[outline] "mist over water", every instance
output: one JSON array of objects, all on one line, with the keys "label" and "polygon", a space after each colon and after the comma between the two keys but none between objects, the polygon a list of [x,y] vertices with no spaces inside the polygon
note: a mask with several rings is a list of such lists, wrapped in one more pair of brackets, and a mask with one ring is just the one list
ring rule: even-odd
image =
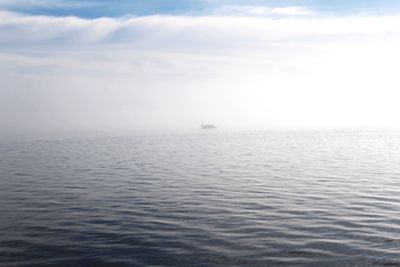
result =
[{"label": "mist over water", "polygon": [[310,266],[399,266],[400,227],[399,172],[400,152],[400,131],[318,131],[266,132],[258,131],[236,132],[199,130],[195,132],[139,134],[123,136],[82,137],[0,142],[0,266],[256,266],[270,266],[286,264]]},{"label": "mist over water", "polygon": [[0,266],[169,266],[201,267],[238,266],[400,266],[400,129],[399,113],[400,5],[391,0],[345,1],[285,0],[173,1],[35,0],[0,0]]}]

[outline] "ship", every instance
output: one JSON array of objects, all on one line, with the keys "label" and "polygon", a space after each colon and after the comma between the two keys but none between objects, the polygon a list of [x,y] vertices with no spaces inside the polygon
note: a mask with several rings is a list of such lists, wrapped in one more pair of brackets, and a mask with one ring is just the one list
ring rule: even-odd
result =
[{"label": "ship", "polygon": [[201,129],[216,129],[216,126],[212,124],[206,123],[202,123],[201,125]]}]

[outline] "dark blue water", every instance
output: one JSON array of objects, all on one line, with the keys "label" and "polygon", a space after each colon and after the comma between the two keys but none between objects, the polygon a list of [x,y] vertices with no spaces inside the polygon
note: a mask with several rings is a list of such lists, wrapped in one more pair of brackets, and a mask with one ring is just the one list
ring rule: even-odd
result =
[{"label": "dark blue water", "polygon": [[381,131],[291,132],[285,133],[200,131],[192,133],[157,134],[93,138],[68,138],[28,141],[0,141],[0,266],[272,266],[276,265],[315,266],[400,266],[400,132]]}]

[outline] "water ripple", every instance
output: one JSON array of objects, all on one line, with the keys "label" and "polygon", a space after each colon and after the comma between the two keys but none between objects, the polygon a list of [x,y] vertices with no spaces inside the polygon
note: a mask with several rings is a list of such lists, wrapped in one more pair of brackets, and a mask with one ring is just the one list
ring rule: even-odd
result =
[{"label": "water ripple", "polygon": [[400,134],[396,132],[357,132],[240,133],[208,132],[180,134],[139,135],[126,137],[80,138],[0,143],[0,266],[258,266],[290,265],[299,266],[400,266]]}]

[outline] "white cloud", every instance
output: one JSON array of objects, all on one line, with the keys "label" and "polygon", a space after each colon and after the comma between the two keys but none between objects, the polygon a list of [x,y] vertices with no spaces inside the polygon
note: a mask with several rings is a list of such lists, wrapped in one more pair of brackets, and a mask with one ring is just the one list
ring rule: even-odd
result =
[{"label": "white cloud", "polygon": [[157,16],[87,19],[72,17],[29,16],[4,11],[0,13],[0,44],[12,44],[18,46],[43,45],[62,46],[74,44],[78,47],[87,44],[125,44],[132,47],[148,49],[154,48],[158,50],[178,48],[208,50],[215,50],[246,46],[255,47],[269,46],[281,42],[290,44],[291,40],[302,43],[313,44],[317,42],[323,42],[378,41],[377,37],[398,39],[400,17],[392,16],[370,17],[306,18],[278,18],[215,16],[202,16],[198,17],[182,16]]},{"label": "white cloud", "polygon": [[309,15],[313,13],[312,10],[305,7],[298,6],[278,7],[259,6],[251,5],[222,5],[213,10],[215,14],[235,15],[246,16],[294,16]]},{"label": "white cloud", "polygon": [[400,56],[398,49],[400,42],[400,16],[309,17],[281,17],[277,18],[245,16],[158,16],[87,19],[72,17],[31,16],[8,12],[0,12],[0,125],[2,129],[70,128],[85,129],[119,129],[133,127],[197,126],[198,121],[209,120],[221,125],[260,127],[299,126],[399,126],[397,115],[400,111],[396,102],[400,95],[397,89],[400,85],[396,71]]}]

